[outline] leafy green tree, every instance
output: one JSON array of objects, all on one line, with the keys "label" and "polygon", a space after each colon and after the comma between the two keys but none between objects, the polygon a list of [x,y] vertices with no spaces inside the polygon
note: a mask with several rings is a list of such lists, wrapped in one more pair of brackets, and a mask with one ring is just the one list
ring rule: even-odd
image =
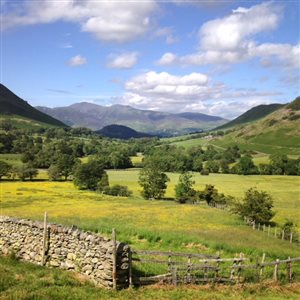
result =
[{"label": "leafy green tree", "polygon": [[57,167],[62,177],[63,175],[65,181],[66,179],[67,181],[68,176],[72,174],[74,167],[77,161],[73,155],[65,154],[60,154],[57,159],[56,164]]},{"label": "leafy green tree", "polygon": [[20,180],[23,181],[24,181],[29,178],[30,181],[32,181],[34,177],[36,177],[38,174],[38,170],[35,168],[30,164],[22,164],[22,165],[16,168],[16,173]]},{"label": "leafy green tree", "polygon": [[257,174],[258,172],[257,168],[254,163],[251,156],[245,155],[246,156],[241,157],[239,161],[233,170],[237,169],[236,170],[238,174],[248,175],[253,174]]},{"label": "leafy green tree", "polygon": [[233,207],[233,211],[242,217],[246,217],[257,223],[268,224],[275,214],[272,210],[273,206],[273,201],[271,195],[264,191],[259,191],[254,188],[249,188],[251,189],[247,190],[243,199],[242,202],[235,203]]},{"label": "leafy green tree", "polygon": [[208,184],[204,187],[206,188],[202,191],[198,192],[199,198],[201,200],[202,200],[206,201],[208,205],[212,206],[214,202],[214,200],[217,196],[218,194],[218,190],[213,186],[214,185]]},{"label": "leafy green tree", "polygon": [[259,169],[259,173],[262,175],[272,175],[272,169],[271,165],[262,163],[260,163],[258,169]]},{"label": "leafy green tree", "polygon": [[56,181],[60,179],[61,178],[61,174],[59,168],[55,165],[51,165],[48,169],[48,174],[49,180],[54,181]]},{"label": "leafy green tree", "polygon": [[193,161],[193,171],[200,172],[202,171],[203,167],[203,161],[201,157],[196,157]]},{"label": "leafy green tree", "polygon": [[206,164],[206,168],[210,171],[208,172],[214,173],[218,173],[219,169],[219,165],[218,161],[214,160],[208,160]]},{"label": "leafy green tree", "polygon": [[286,170],[286,164],[288,163],[288,159],[287,155],[283,154],[273,154],[269,156],[270,162],[270,164],[272,168],[272,174],[277,175],[284,175]]},{"label": "leafy green tree", "polygon": [[180,203],[185,203],[189,201],[194,201],[195,199],[196,192],[193,188],[193,186],[195,183],[195,181],[191,179],[193,178],[192,174],[188,173],[182,173],[179,178],[179,182],[178,183],[175,187],[175,194],[176,200]]},{"label": "leafy green tree", "polygon": [[164,195],[167,187],[167,183],[169,179],[166,174],[161,171],[154,165],[147,165],[149,166],[143,168],[140,172],[139,179],[139,183],[143,189],[142,194],[142,196],[146,199],[150,199],[152,198],[157,199],[161,199]]},{"label": "leafy green tree", "polygon": [[11,167],[12,168],[10,164],[9,164],[4,161],[0,161],[0,180],[1,180],[3,176],[8,176],[10,171],[11,171]]},{"label": "leafy green tree", "polygon": [[86,163],[80,164],[75,168],[74,174],[74,178],[73,182],[75,186],[79,187],[79,189],[97,190],[101,181],[103,177],[107,176],[107,175],[103,167],[102,163],[100,163],[96,160],[90,160]]}]

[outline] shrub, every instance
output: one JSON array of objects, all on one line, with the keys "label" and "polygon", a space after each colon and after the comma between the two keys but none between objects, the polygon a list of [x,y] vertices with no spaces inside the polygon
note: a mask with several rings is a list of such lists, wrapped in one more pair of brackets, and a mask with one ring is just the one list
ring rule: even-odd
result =
[{"label": "shrub", "polygon": [[109,195],[115,196],[128,197],[132,195],[132,191],[129,190],[127,186],[119,185],[113,185],[112,187],[108,187],[104,188],[103,193]]}]

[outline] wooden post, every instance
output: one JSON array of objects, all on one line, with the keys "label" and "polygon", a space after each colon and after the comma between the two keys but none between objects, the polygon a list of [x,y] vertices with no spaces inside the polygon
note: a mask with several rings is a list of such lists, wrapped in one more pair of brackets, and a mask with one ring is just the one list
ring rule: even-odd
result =
[{"label": "wooden post", "polygon": [[[208,280],[208,268],[207,267],[204,267],[204,278],[207,283]],[[207,260],[204,261],[205,266],[207,265]]]},{"label": "wooden post", "polygon": [[282,230],[282,235],[281,239],[284,240],[284,230]]},{"label": "wooden post", "polygon": [[169,250],[168,261],[168,265],[169,273],[173,272],[172,271],[172,267],[171,254],[171,250]]},{"label": "wooden post", "polygon": [[264,268],[263,264],[265,261],[265,256],[266,256],[264,252],[263,254],[260,267],[259,279],[261,280],[263,274],[263,270]]},{"label": "wooden post", "polygon": [[187,282],[190,283],[191,283],[191,257],[189,254],[188,258],[187,273]]},{"label": "wooden post", "polygon": [[[219,280],[219,273],[220,263],[218,260],[216,264],[215,275],[215,280]],[[217,254],[217,258],[220,259],[220,253],[218,250]]]},{"label": "wooden post", "polygon": [[276,263],[274,267],[274,272],[273,277],[274,281],[277,281],[278,279],[278,271],[279,259],[276,259]]},{"label": "wooden post", "polygon": [[45,265],[46,261],[46,257],[47,241],[47,212],[45,212],[44,215],[44,224],[43,239],[42,256],[42,260],[41,262],[43,266]]},{"label": "wooden post", "polygon": [[[291,261],[288,261],[287,264],[287,278],[290,283],[292,280],[292,272]],[[287,258],[290,260],[290,257]]]},{"label": "wooden post", "polygon": [[132,252],[130,248],[129,250],[128,257],[129,267],[129,271],[128,269],[129,275],[129,286],[130,288],[133,287],[132,271]]},{"label": "wooden post", "polygon": [[238,284],[240,281],[242,268],[241,268],[244,256],[243,253],[240,253],[240,257],[239,264],[240,268],[238,270]]},{"label": "wooden post", "polygon": [[116,231],[114,228],[112,231],[113,253],[113,258],[112,256],[113,264],[113,282],[113,289],[117,290],[117,273],[116,275],[117,269],[117,259],[116,242]]},{"label": "wooden post", "polygon": [[270,225],[268,225],[268,237],[270,234]]},{"label": "wooden post", "polygon": [[176,287],[177,283],[177,266],[173,265],[172,268],[172,282]]},{"label": "wooden post", "polygon": [[290,243],[292,243],[293,239],[293,232],[291,232],[290,235]]},{"label": "wooden post", "polygon": [[236,268],[235,268],[237,264],[236,259],[235,261],[234,259],[233,264],[231,269],[230,278],[232,281],[234,279],[235,271]]}]

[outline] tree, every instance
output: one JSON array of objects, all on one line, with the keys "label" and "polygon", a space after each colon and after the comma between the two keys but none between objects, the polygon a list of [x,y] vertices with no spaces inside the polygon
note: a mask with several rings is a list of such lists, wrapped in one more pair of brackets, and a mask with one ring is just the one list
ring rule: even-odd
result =
[{"label": "tree", "polygon": [[196,192],[193,188],[193,186],[195,183],[194,179],[193,181],[192,178],[193,176],[189,173],[182,173],[179,178],[179,182],[178,183],[175,187],[175,191],[176,199],[179,203],[185,203],[188,201],[194,201],[195,199]]},{"label": "tree", "polygon": [[36,177],[38,174],[38,170],[35,168],[30,164],[24,164],[19,167],[17,167],[15,171],[16,171],[17,176],[19,177],[21,181],[25,181],[28,177],[31,182],[35,176]]},{"label": "tree", "polygon": [[273,154],[269,157],[270,160],[270,164],[272,168],[272,174],[275,175],[284,175],[286,170],[286,164],[288,163],[288,159],[287,155],[283,154]]},{"label": "tree", "polygon": [[49,180],[54,181],[58,181],[56,180],[60,179],[61,175],[59,168],[55,165],[51,165],[48,169],[48,174]]},{"label": "tree", "polygon": [[152,198],[157,199],[161,199],[164,195],[167,187],[167,183],[169,179],[166,174],[161,171],[154,165],[147,165],[149,166],[143,168],[140,172],[139,179],[139,183],[143,189],[142,194],[142,196],[146,199],[150,199]]},{"label": "tree", "polygon": [[264,191],[259,191],[254,188],[251,188],[245,192],[244,199],[240,202],[235,203],[234,208],[233,206],[233,211],[242,217],[246,217],[257,223],[268,224],[275,214],[272,210],[273,206],[273,201],[271,195]]},{"label": "tree", "polygon": [[198,191],[199,197],[199,199],[202,200],[206,201],[208,205],[212,206],[214,202],[214,200],[217,196],[218,195],[218,191],[213,185],[209,184],[207,185],[206,185],[204,190],[199,192]]},{"label": "tree", "polygon": [[257,168],[254,163],[251,156],[247,155],[241,157],[239,161],[235,167],[234,166],[233,170],[236,170],[238,174],[248,175],[253,174],[257,174],[258,172]]},{"label": "tree", "polygon": [[9,173],[11,169],[11,165],[10,165],[7,163],[3,161],[0,161],[0,181],[3,176],[7,176]]},{"label": "tree", "polygon": [[97,190],[99,187],[102,178],[106,176],[107,176],[102,164],[96,160],[90,160],[86,163],[80,164],[75,168],[74,175],[74,185],[78,186],[79,188],[80,189]]},{"label": "tree", "polygon": [[206,168],[210,171],[208,172],[214,173],[218,173],[219,169],[219,165],[218,161],[214,160],[208,160],[206,164]]},{"label": "tree", "polygon": [[68,176],[72,173],[76,160],[74,156],[73,155],[65,154],[60,154],[56,162],[56,165],[58,169],[60,174],[64,177],[65,180],[67,180]]}]

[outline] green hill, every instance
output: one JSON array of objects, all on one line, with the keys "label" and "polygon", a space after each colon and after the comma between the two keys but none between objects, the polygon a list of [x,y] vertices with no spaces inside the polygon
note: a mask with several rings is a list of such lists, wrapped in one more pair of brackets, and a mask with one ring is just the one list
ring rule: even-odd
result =
[{"label": "green hill", "polygon": [[261,119],[249,124],[247,124],[234,128],[233,131],[223,137],[212,140],[211,143],[217,146],[226,147],[235,144],[240,145],[242,149],[249,149],[269,154],[274,153],[280,153],[300,155],[300,111],[299,107],[300,99],[298,96],[293,102],[278,109],[272,113]]},{"label": "green hill", "polygon": [[227,123],[216,128],[217,129],[225,129],[251,122],[261,119],[266,116],[284,106],[283,104],[271,104],[267,105],[260,105],[252,108],[241,115],[235,119]]},{"label": "green hill", "polygon": [[0,83],[0,114],[5,116],[5,115],[15,119],[17,116],[36,121],[56,126],[61,126],[66,127],[66,125],[60,121],[36,109],[30,105],[25,101],[16,95],[6,87]]},{"label": "green hill", "polygon": [[147,137],[152,137],[151,135],[139,132],[136,131],[126,126],[120,125],[109,125],[104,127],[100,130],[96,131],[96,133],[100,134],[106,137],[122,139],[138,138]]}]

